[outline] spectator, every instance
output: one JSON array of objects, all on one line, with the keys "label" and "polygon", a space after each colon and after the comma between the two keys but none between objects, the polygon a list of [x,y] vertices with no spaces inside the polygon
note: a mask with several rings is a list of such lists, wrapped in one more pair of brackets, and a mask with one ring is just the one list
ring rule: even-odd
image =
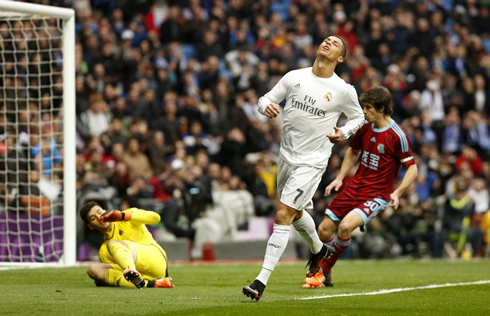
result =
[{"label": "spectator", "polygon": [[459,153],[463,140],[462,132],[461,127],[461,120],[458,109],[456,107],[452,107],[449,112],[445,119],[445,124],[442,141],[442,151],[446,153]]},{"label": "spectator", "polygon": [[260,175],[263,171],[263,164],[260,160],[252,166],[254,170],[252,175],[247,179],[247,188],[254,197],[255,215],[260,216],[271,216],[274,210],[273,200],[268,196],[268,192],[267,187]]},{"label": "spectator", "polygon": [[254,72],[255,68],[259,62],[259,58],[252,52],[245,49],[241,49],[239,50],[234,50],[229,52],[225,54],[224,58],[227,63],[231,73],[232,77],[236,80],[242,73],[247,71]]},{"label": "spectator", "polygon": [[131,136],[128,129],[124,126],[122,120],[116,117],[113,117],[111,121],[108,129],[105,135],[108,139],[107,143],[110,144],[120,143],[124,145],[126,145],[127,144],[130,137]]},{"label": "spectator", "polygon": [[140,149],[140,143],[137,138],[131,138],[128,143],[128,147],[123,157],[123,161],[124,161],[128,168],[128,174],[130,179],[133,180],[135,177],[140,176],[144,177],[145,179],[149,179],[153,174],[152,170],[151,165],[148,158]]},{"label": "spectator", "polygon": [[426,108],[429,109],[430,116],[433,122],[432,127],[439,139],[443,130],[443,123],[445,116],[445,110],[439,82],[435,80],[429,80],[426,85],[426,89],[422,92],[419,106],[421,110]]},{"label": "spectator", "polygon": [[87,130],[89,136],[101,135],[108,130],[110,121],[109,116],[109,110],[107,104],[102,100],[100,95],[92,96],[92,100],[90,100],[90,108],[85,112],[81,114],[81,120]]},{"label": "spectator", "polygon": [[103,157],[101,152],[95,151],[90,154],[90,158],[89,159],[84,165],[84,170],[85,172],[90,171],[96,173],[102,178],[107,178],[109,175],[109,169],[108,165],[104,162]]},{"label": "spectator", "polygon": [[391,49],[390,49],[393,54],[402,54],[406,53],[411,46],[411,32],[409,28],[413,23],[413,15],[408,12],[399,12],[396,16],[396,23],[394,27],[390,29],[390,32],[386,35],[390,43]]},{"label": "spectator", "polygon": [[378,54],[376,54],[370,59],[371,61],[371,65],[377,70],[382,73],[386,73],[386,70],[389,65],[392,64],[392,60],[390,54],[390,50],[389,46],[385,43],[381,43],[377,48]]},{"label": "spectator", "polygon": [[177,102],[174,98],[174,92],[169,92],[165,97],[164,113],[165,113],[163,117],[154,118],[151,122],[152,129],[157,130],[161,130],[164,134],[166,140],[170,143],[174,143],[181,138],[181,121],[177,115],[178,111]]},{"label": "spectator", "polygon": [[414,59],[407,72],[407,78],[409,85],[409,90],[416,90],[422,92],[426,87],[427,82],[428,78],[429,68],[429,63],[427,57],[423,55],[419,55],[414,57]]},{"label": "spectator", "polygon": [[127,126],[129,121],[132,119],[130,110],[126,107],[126,98],[120,96],[115,100],[114,105],[111,109],[111,113],[112,117],[119,119],[123,124],[123,125]]},{"label": "spectator", "polygon": [[479,74],[478,74],[474,77],[475,89],[475,110],[483,114],[483,115],[488,114],[490,113],[490,96],[488,91],[486,91],[485,87],[486,85],[486,81],[483,75]]},{"label": "spectator", "polygon": [[189,132],[182,134],[183,141],[186,146],[187,155],[194,156],[198,150],[202,149],[206,149],[209,145],[209,141],[205,132],[203,131],[201,121],[192,121],[189,128]]},{"label": "spectator", "polygon": [[131,184],[127,187],[126,191],[126,195],[133,198],[140,199],[148,199],[152,197],[154,188],[153,188],[143,176],[136,176],[131,180]]},{"label": "spectator", "polygon": [[154,174],[160,174],[165,170],[166,166],[166,159],[174,150],[172,145],[168,145],[165,141],[165,137],[162,131],[156,131],[153,135],[151,142],[147,148],[148,155]]},{"label": "spectator", "polygon": [[465,240],[471,244],[472,252],[473,256],[479,254],[480,247],[483,239],[483,234],[479,226],[471,226],[471,219],[475,212],[475,206],[468,195],[468,185],[463,181],[459,180],[456,184],[456,190],[454,195],[449,198],[445,206],[444,212],[443,223],[444,232],[445,236],[445,240],[457,245],[455,246],[458,256],[461,256],[465,245]]},{"label": "spectator", "polygon": [[122,33],[127,27],[126,23],[124,20],[124,11],[119,8],[115,8],[112,12],[111,18],[110,19],[111,29],[118,38],[120,38]]},{"label": "spectator", "polygon": [[476,149],[478,154],[484,158],[489,156],[485,154],[490,150],[490,134],[486,120],[482,116],[480,112],[475,111],[471,110],[473,111],[468,112],[464,121],[463,122],[463,128],[467,134],[466,144]]},{"label": "spectator", "polygon": [[127,190],[130,185],[130,178],[128,172],[128,168],[125,162],[120,161],[115,164],[115,166],[112,171],[110,178],[108,179],[108,183],[113,187],[114,187],[116,191],[118,196],[122,197],[127,195]]},{"label": "spectator", "polygon": [[58,145],[54,139],[50,140],[43,138],[37,146],[31,148],[31,156],[36,160],[37,164],[37,170],[41,172],[44,176],[51,177],[60,173],[61,171],[62,156],[58,149]]},{"label": "spectator", "polygon": [[420,103],[420,109],[429,108],[430,112],[432,118],[435,123],[440,122],[445,118],[445,114],[443,102],[442,97],[440,90],[440,84],[435,80],[431,80],[427,82],[426,88],[422,93]]},{"label": "spectator", "polygon": [[222,158],[221,164],[230,168],[234,173],[238,173],[241,168],[242,162],[244,155],[244,149],[243,145],[245,144],[245,137],[242,131],[238,128],[230,129],[222,145],[222,149],[220,154],[221,160]]},{"label": "spectator", "polygon": [[416,41],[418,50],[421,55],[426,56],[431,56],[435,49],[435,43],[434,39],[433,34],[431,34],[428,20],[423,17],[416,20],[417,28],[415,32],[414,31],[413,37]]},{"label": "spectator", "polygon": [[490,208],[490,203],[488,186],[482,178],[474,178],[468,191],[468,196],[474,201],[475,205],[475,214],[482,215],[487,212]]},{"label": "spectator", "polygon": [[466,163],[469,167],[472,174],[476,176],[481,174],[482,172],[482,160],[477,154],[476,150],[468,146],[463,146],[461,155],[458,157],[455,163],[456,170],[461,171],[463,167]]}]

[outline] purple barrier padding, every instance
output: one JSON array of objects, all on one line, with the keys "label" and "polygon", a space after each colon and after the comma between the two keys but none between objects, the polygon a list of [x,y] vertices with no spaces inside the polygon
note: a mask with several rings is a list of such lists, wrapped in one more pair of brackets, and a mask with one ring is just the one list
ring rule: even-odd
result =
[{"label": "purple barrier padding", "polygon": [[[62,254],[63,246],[63,217],[55,215],[43,216],[31,216],[24,214],[19,215],[7,214],[0,214],[0,262],[33,262],[37,261],[52,262],[59,261]],[[39,251],[41,245],[44,249],[44,254],[41,258]]]},{"label": "purple barrier padding", "polygon": [[94,260],[95,257],[98,258],[98,252],[99,249],[93,247],[93,246],[83,243],[81,243],[78,247],[77,256],[77,260],[80,261],[90,261]]}]

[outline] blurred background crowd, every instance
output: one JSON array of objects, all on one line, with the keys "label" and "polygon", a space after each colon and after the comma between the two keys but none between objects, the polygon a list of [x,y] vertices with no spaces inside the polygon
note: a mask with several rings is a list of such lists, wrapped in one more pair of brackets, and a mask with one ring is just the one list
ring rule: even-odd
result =
[{"label": "blurred background crowd", "polygon": [[[77,188],[79,203],[94,197],[109,201],[109,207],[139,206],[153,209],[161,214],[165,230],[170,236],[212,241],[213,237],[198,236],[204,231],[211,232],[214,238],[236,238],[236,232],[246,228],[248,217],[273,217],[278,198],[275,185],[282,119],[269,120],[257,112],[257,99],[270,90],[285,73],[294,69],[312,66],[318,45],[331,34],[338,34],[346,40],[348,49],[347,59],[335,72],[360,93],[375,85],[384,85],[393,93],[394,118],[408,133],[419,169],[417,181],[403,197],[399,209],[387,209],[371,222],[366,234],[356,234],[349,257],[372,258],[405,256],[422,257],[470,257],[489,256],[490,232],[489,194],[490,176],[490,2],[473,0],[351,1],[305,0],[76,0],[40,0],[31,2],[71,7],[76,10],[76,40]],[[322,220],[326,206],[333,197],[323,197],[325,187],[335,178],[349,141],[336,144],[326,172],[315,196],[315,208],[311,213],[318,224]],[[45,145],[46,164],[62,165],[62,152],[54,152],[55,147]],[[13,137],[6,137],[12,144],[54,141],[30,136],[21,138],[18,130]],[[62,170],[45,165],[26,176],[37,178]],[[58,122],[62,113],[50,111],[42,120]],[[46,96],[46,100],[60,92],[56,89]],[[56,88],[60,80],[51,79]],[[198,248],[193,257],[200,257]],[[13,120],[22,121],[21,114]]]}]

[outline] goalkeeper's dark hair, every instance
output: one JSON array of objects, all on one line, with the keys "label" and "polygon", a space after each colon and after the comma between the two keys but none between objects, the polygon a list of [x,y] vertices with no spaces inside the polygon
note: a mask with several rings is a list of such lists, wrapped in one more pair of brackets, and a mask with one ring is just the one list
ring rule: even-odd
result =
[{"label": "goalkeeper's dark hair", "polygon": [[341,52],[341,56],[345,59],[347,54],[347,48],[345,40],[340,36],[338,35],[333,34],[335,35],[331,35],[341,40],[342,44],[343,44],[343,48]]},{"label": "goalkeeper's dark hair", "polygon": [[94,201],[90,201],[86,203],[85,203],[80,210],[80,216],[84,222],[88,224],[88,221],[87,216],[90,211],[94,206],[99,206],[100,208],[100,204],[98,202]]},{"label": "goalkeeper's dark hair", "polygon": [[386,115],[390,115],[393,113],[392,100],[392,96],[390,92],[386,87],[382,86],[375,86],[370,88],[366,91],[360,95],[359,100],[363,103],[369,104],[379,111],[379,110],[383,109],[383,113]]}]

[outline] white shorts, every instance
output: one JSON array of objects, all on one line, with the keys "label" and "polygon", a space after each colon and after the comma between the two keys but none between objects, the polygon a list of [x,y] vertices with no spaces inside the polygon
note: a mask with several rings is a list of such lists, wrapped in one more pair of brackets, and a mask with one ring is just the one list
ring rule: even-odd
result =
[{"label": "white shorts", "polygon": [[277,184],[280,200],[284,204],[299,211],[306,209],[313,209],[313,203],[312,199],[321,180],[326,168],[317,168],[309,166],[296,166],[290,165],[282,159],[279,159],[278,166]]}]

